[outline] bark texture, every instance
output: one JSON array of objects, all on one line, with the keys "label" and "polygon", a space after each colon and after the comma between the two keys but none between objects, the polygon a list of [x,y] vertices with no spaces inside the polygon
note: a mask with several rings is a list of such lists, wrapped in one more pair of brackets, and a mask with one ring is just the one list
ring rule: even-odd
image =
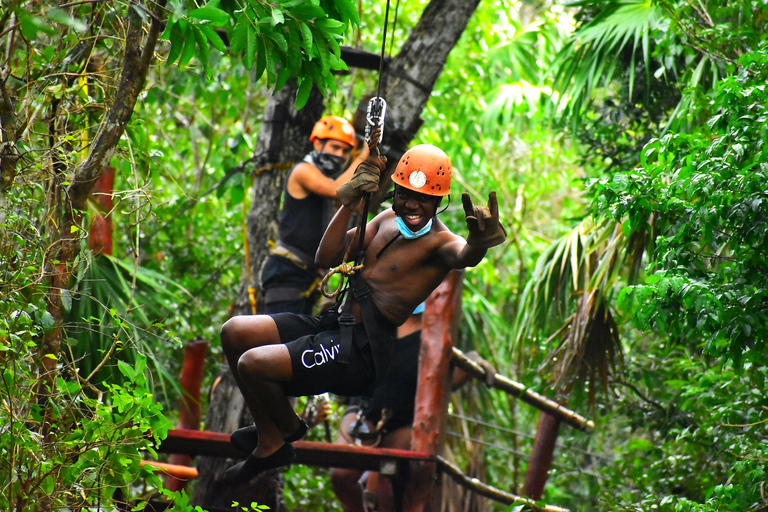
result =
[{"label": "bark texture", "polygon": [[[232,311],[233,315],[254,314],[248,293],[251,286],[258,291],[260,269],[268,253],[268,241],[277,239],[277,218],[281,194],[287,172],[311,150],[309,137],[315,122],[322,116],[323,108],[322,97],[314,90],[306,106],[300,111],[296,111],[294,101],[296,89],[288,85],[267,100],[254,156],[243,164],[245,175],[253,177],[253,195],[247,219],[247,261]],[[222,485],[218,480],[225,470],[237,461],[221,458],[201,457],[196,461],[200,477],[196,484],[193,502],[212,512],[219,510],[230,512],[232,501],[270,506],[271,511],[282,511],[282,472],[269,470],[248,485],[235,488]],[[223,366],[221,380],[214,390],[206,420],[206,430],[218,432],[230,432],[253,421],[229,369]],[[261,312],[261,292],[257,296],[257,312]]]}]

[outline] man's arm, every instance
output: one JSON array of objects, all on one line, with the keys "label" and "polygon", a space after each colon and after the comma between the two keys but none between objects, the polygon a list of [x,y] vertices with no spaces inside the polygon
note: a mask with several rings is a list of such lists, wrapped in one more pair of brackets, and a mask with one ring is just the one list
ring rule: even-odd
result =
[{"label": "man's arm", "polygon": [[456,269],[460,269],[477,265],[483,258],[488,250],[484,248],[474,247],[468,244],[462,237],[452,234],[453,240],[445,244],[440,248],[439,253],[444,262],[451,268]]},{"label": "man's arm", "polygon": [[[328,268],[335,267],[341,264],[350,247],[357,251],[357,228],[346,229],[354,212],[359,211],[362,215],[361,202],[347,206],[342,206],[333,217],[323,236],[315,256],[315,264],[321,268]],[[364,246],[366,249],[377,232],[380,224],[382,215],[387,212],[382,212],[369,222],[366,227]]]},{"label": "man's arm", "polygon": [[347,250],[355,234],[355,229],[346,230],[351,218],[358,205],[343,206],[336,213],[327,227],[318,247],[315,257],[315,264],[320,268],[328,268],[335,267],[342,263]]},{"label": "man's arm", "polygon": [[363,149],[344,172],[338,178],[333,179],[324,175],[321,171],[311,164],[304,162],[300,164],[294,169],[289,178],[289,192],[294,196],[298,196],[296,188],[299,187],[305,194],[313,194],[325,197],[337,198],[337,190],[340,186],[349,181],[358,165],[366,159],[369,153],[367,146],[363,146]]}]

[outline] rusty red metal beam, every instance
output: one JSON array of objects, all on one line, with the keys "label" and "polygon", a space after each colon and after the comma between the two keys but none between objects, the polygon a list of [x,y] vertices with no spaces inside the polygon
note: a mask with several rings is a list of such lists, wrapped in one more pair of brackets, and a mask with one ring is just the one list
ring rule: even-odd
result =
[{"label": "rusty red metal beam", "polygon": [[[196,339],[186,342],[183,351],[183,360],[180,378],[180,384],[182,391],[182,395],[179,400],[179,420],[176,427],[186,429],[199,429],[201,417],[201,388],[206,356],[209,346],[207,341],[200,339]],[[179,491],[185,488],[188,478],[179,478],[172,474],[166,473],[166,489],[173,491]],[[169,463],[175,466],[192,466],[192,459],[190,455],[174,453],[169,457]]]},{"label": "rusty red metal beam", "polygon": [[94,186],[93,194],[94,200],[99,206],[104,213],[97,213],[92,216],[88,241],[90,250],[95,254],[101,254],[112,255],[113,249],[112,226],[112,220],[110,214],[113,208],[113,190],[115,175],[115,167],[105,167],[103,172],[97,180]]},{"label": "rusty red metal beam", "polygon": [[[447,416],[447,407],[450,391],[452,348],[458,332],[458,322],[461,317],[461,294],[463,286],[463,271],[452,271],[427,300],[422,323],[422,340],[419,361],[418,385],[415,401],[412,441],[412,449],[433,455],[442,455],[444,447]],[[436,464],[423,462],[413,466],[403,494],[403,510],[407,512],[418,512],[440,509],[441,492],[435,486]]]},{"label": "rusty red metal beam", "polygon": [[[418,462],[435,461],[429,454],[405,450],[300,441],[294,443],[297,454],[296,464],[380,471],[382,465],[389,463]],[[169,431],[167,438],[158,446],[157,452],[183,454],[191,456],[200,455],[238,459],[243,459],[246,455],[231,445],[228,433],[205,432],[188,429],[174,429]]]}]

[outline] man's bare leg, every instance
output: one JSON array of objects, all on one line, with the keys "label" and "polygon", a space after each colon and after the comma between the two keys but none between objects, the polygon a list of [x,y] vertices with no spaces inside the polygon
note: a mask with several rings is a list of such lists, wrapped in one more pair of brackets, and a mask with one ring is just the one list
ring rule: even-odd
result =
[{"label": "man's bare leg", "polygon": [[233,483],[247,481],[261,471],[289,463],[296,457],[292,447],[284,441],[285,437],[300,428],[302,424],[279,383],[290,380],[292,374],[290,358],[287,348],[280,343],[277,327],[271,317],[259,315],[232,318],[222,327],[221,336],[222,345],[230,367],[253,417],[258,434],[258,445],[247,460],[234,466],[225,473],[225,479]]},{"label": "man's bare leg", "polygon": [[[278,384],[264,387],[258,381],[286,382],[292,377],[291,364],[287,349],[281,343],[276,325],[273,319],[266,315],[234,317],[225,323],[221,331],[221,342],[231,370],[249,408],[252,413],[259,410],[269,411],[271,417],[277,419],[276,423],[283,428],[283,434],[289,435],[295,432],[301,425],[301,421],[295,413],[289,401]],[[275,403],[264,403],[274,397]]]}]

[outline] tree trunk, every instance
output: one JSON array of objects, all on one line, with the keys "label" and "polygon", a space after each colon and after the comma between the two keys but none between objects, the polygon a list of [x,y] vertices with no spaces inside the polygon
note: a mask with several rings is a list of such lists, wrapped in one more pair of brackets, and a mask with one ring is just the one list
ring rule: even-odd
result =
[{"label": "tree trunk", "polygon": [[[254,156],[243,165],[246,176],[253,176],[253,196],[247,219],[247,262],[232,311],[233,315],[253,314],[249,293],[250,286],[258,291],[260,269],[268,253],[268,240],[276,240],[277,230],[276,226],[281,194],[287,171],[311,149],[309,139],[312,128],[323,112],[322,98],[315,88],[305,108],[297,112],[294,105],[295,88],[288,85],[267,100]],[[200,477],[196,485],[193,502],[209,510],[231,510],[232,501],[270,506],[271,511],[281,510],[282,473],[278,471],[269,471],[261,475],[252,483],[235,489],[221,485],[218,481],[225,469],[236,462],[230,459],[202,457],[196,462]],[[222,378],[214,390],[206,422],[208,431],[230,432],[253,421],[229,369],[224,367]],[[257,313],[264,310],[258,305],[261,301],[257,300]]]},{"label": "tree trunk", "polygon": [[[55,258],[58,262],[54,264],[48,264],[45,269],[45,279],[49,286],[47,309],[54,321],[54,327],[45,333],[39,352],[39,366],[42,376],[38,400],[44,400],[46,394],[54,391],[58,360],[61,348],[64,311],[61,294],[62,290],[69,288],[74,262],[78,254],[83,231],[81,230],[88,200],[96,183],[114,151],[132,116],[137,98],[144,88],[149,66],[154,57],[155,46],[164,24],[164,11],[166,0],[159,0],[150,11],[154,13],[148,31],[136,9],[129,9],[126,19],[127,31],[122,71],[114,102],[99,128],[87,157],[74,171],[70,184],[65,194],[52,196],[57,199],[63,197],[64,205],[52,204],[51,211],[64,210],[57,237],[50,246],[59,248]],[[45,420],[43,430],[48,428]]]},{"label": "tree trunk", "polygon": [[539,420],[533,448],[529,460],[523,491],[524,495],[534,500],[541,500],[554,456],[561,419],[542,411]]},{"label": "tree trunk", "polygon": [[[260,270],[267,253],[267,241],[276,239],[277,214],[286,171],[309,150],[308,138],[314,124],[322,115],[322,102],[315,90],[306,107],[297,113],[293,105],[294,89],[287,87],[268,100],[255,154],[245,165],[247,174],[256,171],[253,186],[253,199],[247,219],[248,263],[232,314],[249,314],[253,312],[248,293],[249,286],[258,287]],[[390,64],[388,84],[381,84],[388,104],[384,144],[402,153],[411,142],[422,122],[420,115],[444,66],[449,53],[457,42],[480,0],[432,0],[400,52]],[[249,503],[248,499],[270,507],[273,512],[282,508],[279,498],[279,480],[269,471],[247,489],[249,498],[222,493],[215,480],[235,461],[200,458],[197,464],[200,475],[193,502],[211,510],[215,506],[228,511],[233,500]],[[231,432],[243,424],[251,421],[240,394],[227,369],[212,398],[206,423],[209,431]],[[391,171],[397,163],[398,156],[389,162],[390,172],[384,172],[381,188],[389,188]]]}]

